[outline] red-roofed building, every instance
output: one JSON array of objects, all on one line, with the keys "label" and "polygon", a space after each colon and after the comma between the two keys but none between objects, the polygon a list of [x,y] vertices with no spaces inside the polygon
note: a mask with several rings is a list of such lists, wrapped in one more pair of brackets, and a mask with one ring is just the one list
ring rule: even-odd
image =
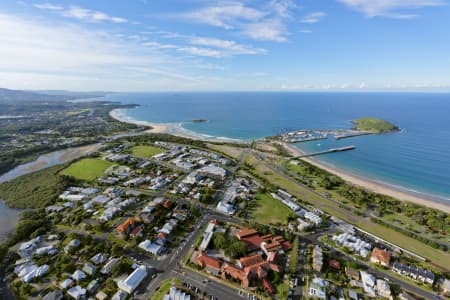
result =
[{"label": "red-roofed building", "polygon": [[249,281],[248,274],[247,274],[241,269],[229,264],[226,264],[223,270],[222,277],[223,279],[227,279],[227,275],[230,276],[235,279],[241,281],[241,286],[246,288],[249,287]]},{"label": "red-roofed building", "polygon": [[207,255],[203,252],[201,252],[197,257],[196,261],[198,265],[205,269],[208,273],[215,275],[217,275],[221,272],[222,261],[216,258]]},{"label": "red-roofed building", "polygon": [[269,294],[273,294],[274,290],[272,286],[269,281],[265,278],[262,280],[264,288],[266,288],[266,290],[267,290]]},{"label": "red-roofed building", "polygon": [[387,251],[379,249],[380,248],[375,247],[372,252],[370,259],[370,262],[373,263],[379,264],[383,266],[388,267],[390,263],[390,255]]},{"label": "red-roofed building", "polygon": [[167,240],[168,236],[167,234],[163,232],[159,232],[157,236],[157,238],[161,239],[162,240]]},{"label": "red-roofed building", "polygon": [[173,202],[170,200],[165,200],[162,205],[164,208],[169,208],[172,206]]},{"label": "red-roofed building", "polygon": [[331,260],[330,262],[329,260],[329,267],[333,268],[337,270],[340,270],[340,264],[339,262],[335,260]]},{"label": "red-roofed building", "polygon": [[130,217],[124,222],[116,228],[116,234],[123,238],[131,232],[137,225],[137,220],[134,220],[136,219]]},{"label": "red-roofed building", "polygon": [[241,240],[248,237],[258,235],[258,232],[254,229],[245,228],[245,229],[240,230],[236,235],[239,240]]},{"label": "red-roofed building", "polygon": [[282,243],[281,246],[284,251],[287,251],[292,249],[292,244],[288,241],[286,241]]},{"label": "red-roofed building", "polygon": [[140,226],[136,226],[130,233],[130,237],[134,237],[133,238],[142,236],[142,232],[143,230],[142,226],[138,225]]},{"label": "red-roofed building", "polygon": [[254,265],[263,261],[263,258],[258,254],[255,255],[247,257],[244,257],[240,259],[240,266],[243,268],[253,265]]},{"label": "red-roofed building", "polygon": [[216,219],[214,219],[209,222],[217,226],[218,225],[220,224],[218,220]]}]

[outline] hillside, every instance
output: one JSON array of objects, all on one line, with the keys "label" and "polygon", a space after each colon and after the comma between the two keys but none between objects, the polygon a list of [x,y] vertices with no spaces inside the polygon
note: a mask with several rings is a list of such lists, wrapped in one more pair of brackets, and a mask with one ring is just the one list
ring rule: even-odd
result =
[{"label": "hillside", "polygon": [[376,133],[386,133],[400,130],[397,126],[387,121],[377,118],[369,117],[365,117],[367,118],[362,118],[354,120],[351,122],[355,125],[353,129],[363,131],[368,131]]}]

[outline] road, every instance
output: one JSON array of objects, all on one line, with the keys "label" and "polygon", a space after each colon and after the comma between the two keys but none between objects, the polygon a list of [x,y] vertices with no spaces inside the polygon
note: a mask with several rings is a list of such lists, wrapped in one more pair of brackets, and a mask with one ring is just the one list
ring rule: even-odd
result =
[{"label": "road", "polygon": [[[139,292],[134,295],[134,299],[143,299],[147,300],[159,287],[164,280],[172,277],[176,277],[186,282],[193,284],[210,295],[214,295],[220,299],[232,299],[239,296],[236,290],[226,285],[219,282],[210,280],[206,275],[201,275],[181,267],[181,261],[190,250],[195,241],[203,234],[203,229],[207,223],[214,219],[224,222],[228,219],[217,213],[206,210],[196,224],[195,229],[186,237],[185,242],[182,242],[178,248],[172,250],[172,252],[161,259],[157,260],[148,257],[144,254],[130,255],[138,259],[155,270],[158,275],[146,286],[144,290]],[[208,279],[208,283],[203,283],[203,279]]]}]

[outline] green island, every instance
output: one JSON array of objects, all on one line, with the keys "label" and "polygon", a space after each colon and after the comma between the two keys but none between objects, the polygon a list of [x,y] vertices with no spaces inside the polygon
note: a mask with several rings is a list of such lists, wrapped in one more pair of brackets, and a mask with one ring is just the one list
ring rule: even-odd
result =
[{"label": "green island", "polygon": [[375,133],[387,133],[392,132],[399,131],[399,128],[395,125],[385,120],[379,119],[380,118],[368,117],[364,117],[366,118],[361,118],[351,121],[355,125],[353,129],[361,131],[367,131]]}]

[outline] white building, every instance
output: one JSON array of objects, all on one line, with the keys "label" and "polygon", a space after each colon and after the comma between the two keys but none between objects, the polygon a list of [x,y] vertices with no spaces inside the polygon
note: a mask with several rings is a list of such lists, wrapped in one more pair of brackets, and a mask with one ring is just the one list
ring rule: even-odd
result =
[{"label": "white building", "polygon": [[77,300],[82,299],[84,299],[86,295],[86,289],[83,288],[77,285],[69,290],[68,291],[67,293],[73,298]]},{"label": "white building", "polygon": [[308,220],[317,225],[320,225],[322,222],[322,218],[316,214],[308,211],[304,213],[304,218]]},{"label": "white building", "polygon": [[164,296],[163,300],[190,300],[190,295],[185,293],[185,292],[179,290],[174,287],[171,287],[168,294]]},{"label": "white building", "polygon": [[129,294],[133,293],[133,292],[140,284],[145,278],[147,275],[147,270],[145,266],[141,266],[137,268],[124,280],[118,282],[118,287]]},{"label": "white building", "polygon": [[376,279],[374,275],[367,273],[363,271],[360,271],[361,276],[361,280],[363,284],[363,288],[366,294],[370,296],[371,297],[376,297],[375,289]]},{"label": "white building", "polygon": [[117,258],[113,258],[109,260],[101,270],[100,272],[105,275],[109,274],[114,267],[115,266],[119,263],[119,259]]},{"label": "white building", "polygon": [[311,284],[310,283],[309,294],[312,298],[313,297],[326,300],[327,299],[326,294],[326,286],[327,284],[325,280],[320,278],[315,277],[314,279],[313,277]]},{"label": "white building", "polygon": [[142,242],[137,246],[140,248],[147,252],[148,252],[156,256],[159,256],[164,252],[165,248],[161,245],[154,243],[148,240],[146,240]]}]

